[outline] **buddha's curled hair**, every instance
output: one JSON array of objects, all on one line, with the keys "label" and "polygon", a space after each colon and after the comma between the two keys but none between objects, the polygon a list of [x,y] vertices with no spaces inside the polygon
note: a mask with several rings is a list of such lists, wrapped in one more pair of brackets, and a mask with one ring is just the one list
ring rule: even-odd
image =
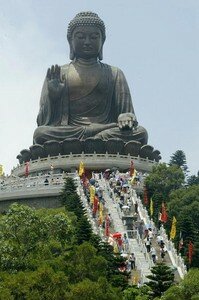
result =
[{"label": "buddha's curled hair", "polygon": [[106,38],[105,25],[104,23],[99,17],[96,13],[90,12],[80,12],[71,20],[68,26],[67,34],[67,38],[70,43],[70,39],[71,41],[73,30],[78,26],[86,26],[84,25],[92,26],[92,25],[97,27],[101,30],[103,42],[104,42]]}]

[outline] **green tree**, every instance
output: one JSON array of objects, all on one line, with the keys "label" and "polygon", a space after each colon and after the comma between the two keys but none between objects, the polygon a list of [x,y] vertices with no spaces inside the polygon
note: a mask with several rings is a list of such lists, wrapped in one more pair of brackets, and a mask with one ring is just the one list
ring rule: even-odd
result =
[{"label": "green tree", "polygon": [[69,292],[67,298],[69,300],[79,300],[77,299],[86,300],[114,300],[118,300],[122,299],[122,297],[121,293],[118,289],[114,288],[103,278],[99,278],[98,282],[94,282],[88,279],[86,279],[82,281],[75,285],[71,286],[70,294]]},{"label": "green tree", "polygon": [[85,216],[82,216],[78,221],[76,226],[76,230],[75,234],[77,239],[77,243],[80,244],[86,241],[90,241],[92,237],[93,233],[92,232],[92,228],[88,220]]},{"label": "green tree", "polygon": [[174,282],[174,275],[170,267],[169,267],[162,263],[160,263],[153,267],[152,266],[151,272],[152,274],[147,276],[147,277],[149,280],[150,281],[145,284],[151,288],[153,297],[160,297]]},{"label": "green tree", "polygon": [[67,299],[66,295],[68,290],[68,282],[67,278],[64,273],[60,271],[56,272],[48,266],[42,266],[37,270],[33,272],[19,272],[15,274],[4,273],[0,273],[0,300],[23,299],[42,300],[46,299],[53,300],[60,300]]},{"label": "green tree", "polygon": [[198,286],[199,278],[199,269],[190,269],[190,270],[185,277],[180,283],[178,286],[173,286],[168,289],[165,293],[161,299],[164,300],[195,300],[193,299],[197,300],[199,296],[199,284]]},{"label": "green tree", "polygon": [[149,287],[145,286],[143,286],[139,288],[136,286],[132,286],[130,287],[129,287],[123,291],[123,300],[149,300],[150,298],[150,293],[151,289]]},{"label": "green tree", "polygon": [[[94,245],[97,249],[98,256],[99,255],[106,259],[107,263],[106,275],[108,282],[112,284],[115,287],[120,287],[123,291],[128,285],[129,274],[126,272],[120,273],[119,269],[122,263],[124,263],[126,259],[119,255],[115,255],[113,251],[113,247],[106,242],[104,242],[99,239],[98,238],[98,242],[96,242],[96,238],[94,235]],[[91,242],[92,243],[93,242],[93,238],[92,237]]]},{"label": "green tree", "polygon": [[148,192],[149,198],[153,197],[154,207],[154,217],[153,215],[154,220],[158,220],[158,214],[160,210],[162,202],[164,201],[164,202],[168,203],[170,194],[171,192],[180,188],[184,183],[184,176],[183,172],[179,167],[175,165],[171,166],[167,166],[165,163],[157,165],[153,168],[151,173],[146,177],[145,182],[146,187]]},{"label": "green tree", "polygon": [[66,197],[72,195],[74,195],[76,192],[76,185],[73,178],[69,177],[68,176],[65,180],[63,190],[62,188],[61,199],[63,195],[63,202],[65,198]]},{"label": "green tree", "polygon": [[186,159],[186,157],[185,153],[181,150],[177,150],[171,157],[170,160],[169,165],[175,165],[181,168],[182,168],[182,170],[186,173],[188,170]]},{"label": "green tree", "polygon": [[150,196],[157,193],[162,195],[162,200],[166,200],[171,192],[171,191],[179,189],[183,185],[184,181],[184,175],[181,169],[175,165],[169,166],[168,166],[164,163],[154,166],[151,173],[146,177],[145,182],[147,189],[149,192]]},{"label": "green tree", "polygon": [[197,176],[193,175],[189,176],[187,180],[187,184],[190,186],[195,185],[199,185],[199,172],[198,170]]},{"label": "green tree", "polygon": [[35,211],[27,206],[21,206],[15,203],[10,208],[7,214],[1,218],[0,223],[0,229],[1,233],[0,240],[0,269],[3,270],[12,270],[12,271],[25,269],[27,266],[27,258],[30,252],[34,251],[40,241],[46,240],[47,231],[47,227],[45,223],[37,216]]},{"label": "green tree", "polygon": [[65,206],[67,212],[68,211],[73,213],[76,215],[77,219],[79,219],[85,215],[85,210],[82,203],[80,198],[76,191],[76,186],[74,181],[72,178],[68,177],[69,178],[66,178],[64,186],[61,193],[60,198],[61,203]]},{"label": "green tree", "polygon": [[15,272],[21,270],[25,270],[29,268],[37,268],[37,264],[43,260],[48,260],[53,258],[64,251],[66,244],[71,243],[72,237],[74,233],[71,222],[66,213],[54,211],[54,216],[52,213],[49,215],[45,213],[41,214],[41,212],[24,205],[13,204],[6,215],[2,216],[0,220],[0,270],[4,270],[10,272]]},{"label": "green tree", "polygon": [[67,265],[69,277],[70,282],[76,283],[81,281],[86,278],[91,279],[89,280],[96,281],[101,276],[106,276],[107,262],[102,256],[98,255],[97,254],[97,249],[94,248],[90,243],[86,242],[82,244],[73,248],[73,250],[68,258],[68,263]]},{"label": "green tree", "polygon": [[178,248],[180,236],[180,232],[183,239],[183,247],[181,253],[184,257],[186,262],[188,263],[187,255],[188,249],[188,244],[190,240],[194,243],[194,250],[192,263],[191,267],[199,267],[199,240],[198,236],[199,230],[199,217],[198,219],[199,211],[199,185],[195,185],[184,188],[175,191],[170,194],[170,200],[168,208],[171,215],[177,216],[177,233],[175,241]]}]

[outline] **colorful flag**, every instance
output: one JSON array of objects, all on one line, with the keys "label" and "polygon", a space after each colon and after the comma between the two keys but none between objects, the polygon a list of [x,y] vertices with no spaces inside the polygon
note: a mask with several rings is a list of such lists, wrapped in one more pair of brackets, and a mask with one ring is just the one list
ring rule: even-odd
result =
[{"label": "colorful flag", "polygon": [[153,205],[153,201],[151,197],[150,202],[150,216],[152,216],[154,211]]},{"label": "colorful flag", "polygon": [[93,212],[95,215],[98,209],[98,202],[99,204],[98,196],[96,195],[94,197],[93,208]]},{"label": "colorful flag", "polygon": [[188,254],[189,264],[191,264],[193,255],[194,247],[192,242],[190,241],[189,240],[188,250]]},{"label": "colorful flag", "polygon": [[27,177],[29,174],[29,162],[25,162],[25,176]]},{"label": "colorful flag", "polygon": [[130,177],[132,177],[134,173],[134,169],[135,171],[134,166],[134,165],[133,161],[131,161],[130,168]]},{"label": "colorful flag", "polygon": [[110,222],[109,217],[110,216],[106,215],[105,226],[105,236],[109,236],[110,234]]},{"label": "colorful flag", "polygon": [[130,183],[133,185],[135,183],[135,179],[137,174],[137,172],[134,168],[134,171],[130,180]]},{"label": "colorful flag", "polygon": [[174,215],[173,217],[172,224],[170,234],[170,239],[174,239],[176,235],[176,225],[177,221]]},{"label": "colorful flag", "polygon": [[102,225],[103,221],[103,204],[101,203],[99,203],[99,225]]},{"label": "colorful flag", "polygon": [[4,170],[3,165],[0,164],[0,176],[2,176],[4,174]]},{"label": "colorful flag", "polygon": [[162,202],[162,207],[161,218],[161,222],[166,223],[168,219],[168,217],[165,204],[166,203]]},{"label": "colorful flag", "polygon": [[95,187],[92,185],[91,184],[89,188],[90,196],[90,201],[93,205],[94,202],[95,192]]},{"label": "colorful flag", "polygon": [[147,205],[148,205],[149,202],[148,197],[148,193],[146,187],[144,187],[144,204]]},{"label": "colorful flag", "polygon": [[78,173],[80,177],[85,173],[85,167],[83,162],[81,160],[79,167],[79,173]]}]

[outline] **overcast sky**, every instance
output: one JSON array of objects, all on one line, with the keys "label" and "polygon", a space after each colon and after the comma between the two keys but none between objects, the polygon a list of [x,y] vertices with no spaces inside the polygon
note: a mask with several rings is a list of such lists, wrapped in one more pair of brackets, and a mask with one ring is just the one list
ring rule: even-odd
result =
[{"label": "overcast sky", "polygon": [[67,23],[80,11],[92,11],[98,13],[105,23],[107,31],[107,37],[104,47],[104,62],[122,69],[127,79],[132,95],[134,108],[139,123],[147,129],[149,134],[149,144],[161,151],[163,162],[168,162],[172,154],[179,149],[185,151],[190,174],[196,174],[199,168],[199,41],[199,0],[86,0],[69,1],[65,0],[0,0],[0,114],[0,136],[1,140],[0,155],[0,164],[3,164],[6,173],[9,174],[13,166],[18,164],[16,157],[22,149],[27,148],[32,145],[33,132],[36,128],[36,119],[39,108],[40,94],[47,68],[53,64],[61,65],[69,62],[69,49],[66,37]]}]

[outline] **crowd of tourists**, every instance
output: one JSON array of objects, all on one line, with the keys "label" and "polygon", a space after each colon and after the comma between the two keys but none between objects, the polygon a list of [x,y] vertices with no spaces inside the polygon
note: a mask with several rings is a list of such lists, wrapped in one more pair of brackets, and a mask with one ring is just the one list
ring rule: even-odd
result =
[{"label": "crowd of tourists", "polygon": [[[122,234],[123,233],[114,232],[113,222],[111,214],[107,209],[103,186],[100,179],[104,178],[110,188],[108,189],[109,195],[113,203],[117,205],[119,214],[121,218],[129,215],[134,216],[134,221],[128,229],[133,230],[137,230],[142,241],[146,248],[146,253],[148,253],[154,263],[156,263],[159,255],[163,262],[166,251],[163,240],[158,244],[158,233],[155,227],[145,226],[144,222],[140,218],[138,211],[138,205],[137,201],[133,202],[130,188],[139,182],[139,185],[143,183],[140,179],[144,180],[146,174],[139,173],[139,177],[135,178],[133,182],[129,172],[125,173],[121,173],[117,170],[112,171],[108,169],[103,173],[92,173],[92,178],[89,180],[84,176],[81,181],[85,195],[92,211],[92,215],[96,223],[101,229],[106,237],[109,244],[113,246],[114,253],[122,255],[126,260],[121,269],[130,272],[136,268],[136,259],[135,254],[129,245],[129,240],[126,233]],[[157,244],[159,245],[159,249],[157,249]]]}]

